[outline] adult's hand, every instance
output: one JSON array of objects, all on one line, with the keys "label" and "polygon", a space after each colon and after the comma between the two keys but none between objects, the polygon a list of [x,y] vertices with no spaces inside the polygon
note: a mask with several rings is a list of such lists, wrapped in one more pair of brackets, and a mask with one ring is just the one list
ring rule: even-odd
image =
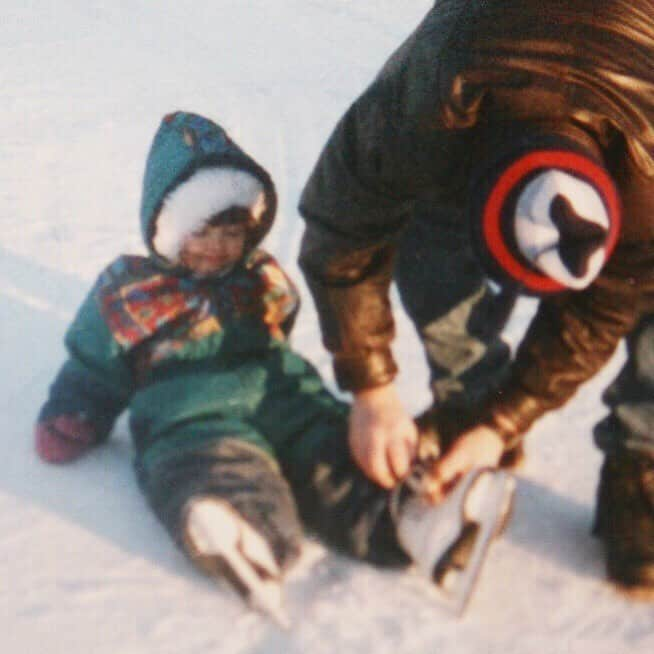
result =
[{"label": "adult's hand", "polygon": [[459,479],[469,471],[478,467],[494,467],[498,465],[504,451],[504,443],[498,433],[489,427],[481,425],[473,428],[459,436],[444,456],[434,462],[431,471],[427,496],[434,502],[439,502]]},{"label": "adult's hand", "polygon": [[384,488],[392,488],[408,474],[412,463],[416,458],[418,443],[418,433],[415,423],[402,406],[394,383],[359,392],[355,396],[350,415],[349,436],[349,444],[353,458],[365,474],[372,480]]}]

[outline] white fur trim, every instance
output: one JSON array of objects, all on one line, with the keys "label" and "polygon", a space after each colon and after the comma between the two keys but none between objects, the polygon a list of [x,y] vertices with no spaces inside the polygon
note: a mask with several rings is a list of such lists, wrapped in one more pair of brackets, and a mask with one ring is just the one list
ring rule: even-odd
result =
[{"label": "white fur trim", "polygon": [[187,235],[202,228],[209,218],[219,212],[234,206],[249,209],[256,221],[260,220],[266,208],[265,190],[263,184],[251,174],[242,170],[229,167],[213,167],[200,169],[187,180],[171,191],[165,198],[160,212],[156,220],[156,232],[153,241],[153,249],[160,255],[171,261],[176,261],[183,242]]}]

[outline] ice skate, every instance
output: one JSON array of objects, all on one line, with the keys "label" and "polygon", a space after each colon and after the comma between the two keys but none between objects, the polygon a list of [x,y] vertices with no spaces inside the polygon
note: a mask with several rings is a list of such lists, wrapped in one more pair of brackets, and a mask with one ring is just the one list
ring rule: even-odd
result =
[{"label": "ice skate", "polygon": [[437,505],[431,504],[416,491],[397,502],[395,509],[398,538],[402,546],[414,562],[418,571],[432,581],[448,607],[458,615],[463,614],[473,592],[491,542],[505,528],[512,507],[515,481],[506,471],[484,468],[471,471],[452,489],[443,502]]},{"label": "ice skate", "polygon": [[282,587],[282,572],[268,544],[260,534],[251,526],[226,502],[210,497],[200,497],[192,500],[186,510],[184,541],[192,559],[210,575],[223,578],[255,609],[269,616],[283,628],[290,628],[290,621],[284,606]]}]

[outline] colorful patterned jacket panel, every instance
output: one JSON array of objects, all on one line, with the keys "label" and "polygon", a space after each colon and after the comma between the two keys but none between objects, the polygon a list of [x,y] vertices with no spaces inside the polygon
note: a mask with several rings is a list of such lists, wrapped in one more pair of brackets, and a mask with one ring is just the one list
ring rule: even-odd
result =
[{"label": "colorful patterned jacket panel", "polygon": [[199,279],[187,276],[176,276],[163,272],[148,259],[134,256],[121,256],[102,273],[96,287],[96,294],[101,313],[111,333],[123,352],[134,356],[141,372],[174,358],[195,359],[218,355],[224,330],[243,323],[258,324],[269,338],[284,341],[289,334],[299,307],[299,296],[294,284],[272,256],[257,248],[239,266],[221,278]]},{"label": "colorful patterned jacket panel", "polygon": [[261,352],[285,341],[291,330],[299,307],[299,295],[294,285],[273,257],[262,250],[254,250],[243,263],[222,278],[201,280],[165,273],[148,258],[133,256],[121,256],[103,271],[67,331],[65,340],[69,355],[50,388],[49,396],[40,413],[40,418],[67,414],[82,415],[96,425],[101,439],[106,438],[119,414],[131,403],[136,391],[154,381],[151,375],[161,368],[168,377],[177,365],[187,377],[198,365],[204,375],[217,374],[235,362],[264,356]]}]

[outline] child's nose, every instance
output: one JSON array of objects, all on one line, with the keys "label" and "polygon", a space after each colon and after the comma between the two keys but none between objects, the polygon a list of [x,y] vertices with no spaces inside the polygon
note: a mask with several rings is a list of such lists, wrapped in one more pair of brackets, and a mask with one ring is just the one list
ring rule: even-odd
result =
[{"label": "child's nose", "polygon": [[225,250],[225,244],[221,241],[209,241],[206,248],[209,253],[214,254],[222,254]]}]

